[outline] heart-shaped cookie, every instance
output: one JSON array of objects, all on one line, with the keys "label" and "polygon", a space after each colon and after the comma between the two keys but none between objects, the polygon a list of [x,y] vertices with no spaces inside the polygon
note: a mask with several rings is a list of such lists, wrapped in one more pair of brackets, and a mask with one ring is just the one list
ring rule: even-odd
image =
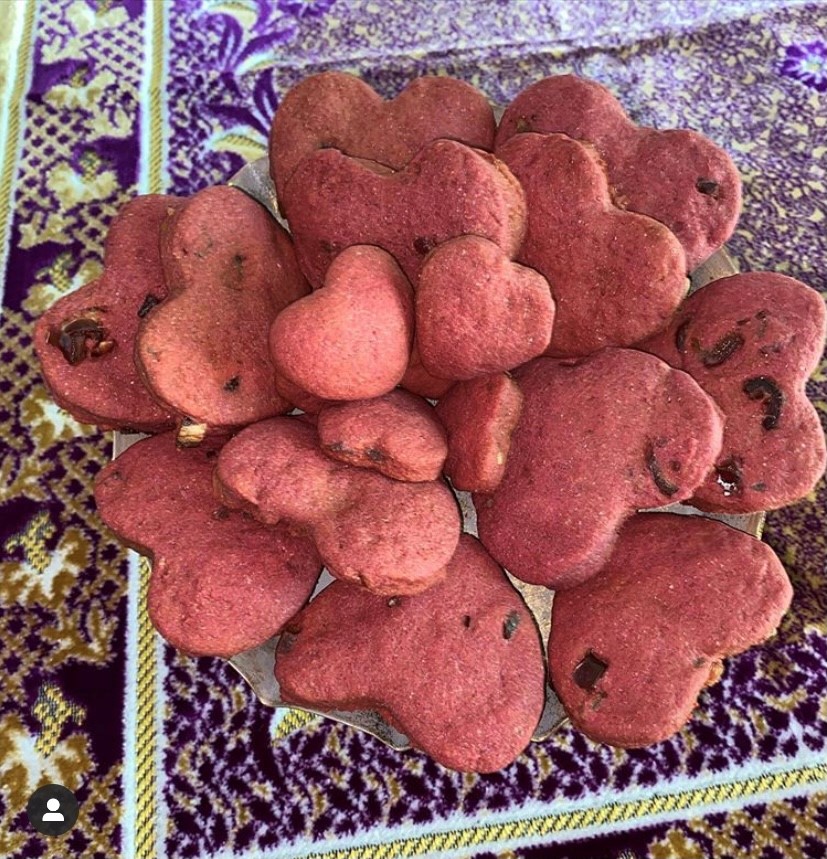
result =
[{"label": "heart-shaped cookie", "polygon": [[301,268],[315,289],[322,286],[327,269],[339,252],[352,245],[377,245],[392,254],[416,289],[423,258],[438,244],[456,236],[474,234],[490,239],[512,259],[520,247],[525,227],[525,201],[521,186],[503,163],[491,155],[450,140],[438,140],[424,146],[403,169],[395,173],[332,149],[321,150],[303,160],[285,186],[284,200]]},{"label": "heart-shaped cookie", "polygon": [[538,632],[521,596],[475,538],[463,534],[443,581],[423,594],[410,597],[379,597],[339,581],[327,587],[290,625],[278,644],[275,671],[283,700],[323,710],[376,709],[408,736],[410,743],[447,767],[464,771],[493,772],[507,765],[525,749],[539,720],[544,700],[544,668]]},{"label": "heart-shaped cookie", "polygon": [[440,138],[455,139],[470,146],[492,150],[496,126],[492,108],[484,95],[468,83],[447,77],[425,76],[414,79],[393,99],[385,101],[367,84],[353,75],[332,71],[307,77],[288,92],[275,114],[270,136],[270,167],[279,199],[283,196],[285,184],[301,161],[318,149],[335,148],[351,156],[372,160],[396,169],[402,169],[423,145]]},{"label": "heart-shaped cookie", "polygon": [[374,399],[329,405],[320,410],[317,424],[319,437],[323,450],[332,458],[358,466],[375,470],[393,479],[416,482],[440,479],[448,448],[445,431],[430,405],[423,399],[400,389]]},{"label": "heart-shaped cookie", "polygon": [[654,513],[633,516],[623,527],[606,565],[585,583],[554,596],[548,652],[551,682],[574,726],[593,740],[627,748],[648,745],[668,738],[687,722],[703,687],[719,679],[723,660],[771,637],[790,604],[793,589],[779,560],[765,543],[721,523],[695,516]]},{"label": "heart-shaped cookie", "polygon": [[176,417],[169,409],[159,404],[143,384],[133,361],[134,344],[140,323],[168,295],[160,255],[159,234],[161,226],[185,201],[162,195],[138,196],[124,206],[113,221],[106,238],[103,275],[99,278],[60,298],[38,319],[34,334],[34,345],[45,380],[55,401],[82,422],[98,424],[106,428],[129,429],[144,432],[157,432],[175,425]]},{"label": "heart-shaped cookie", "polygon": [[549,345],[554,317],[554,305],[547,280],[535,270],[513,263],[497,245],[481,237],[469,235],[450,240],[436,247],[426,259],[421,271],[416,296],[416,335],[420,356],[425,369],[436,376],[448,379],[465,379],[511,369],[543,353]]},{"label": "heart-shaped cookie", "polygon": [[519,134],[502,145],[497,151],[524,187],[528,208],[528,225],[525,240],[516,259],[542,273],[548,281],[557,308],[548,354],[560,356],[584,355],[606,346],[629,346],[664,327],[688,290],[685,258],[679,242],[666,227],[646,216],[621,210],[613,205],[606,175],[595,149],[562,135]]},{"label": "heart-shaped cookie", "polygon": [[313,426],[291,416],[264,421],[246,428],[228,442],[219,455],[216,477],[218,492],[228,506],[244,509],[267,524],[285,520],[301,527],[314,538],[319,553],[332,575],[382,594],[411,594],[425,590],[445,575],[445,567],[455,550],[460,531],[459,509],[451,492],[442,481],[410,482],[396,481],[374,471],[337,461],[324,454]]},{"label": "heart-shaped cookie", "polygon": [[723,423],[717,406],[688,374],[678,371],[650,355],[634,350],[606,349],[580,360],[536,359],[514,373],[523,398],[522,412],[512,437],[503,478],[493,493],[474,495],[480,538],[497,561],[524,581],[559,589],[576,586],[598,571],[608,556],[622,522],[638,509],[660,506],[689,498],[705,478],[721,448]]},{"label": "heart-shaped cookie", "polygon": [[422,364],[415,336],[408,368],[399,385],[404,389],[416,395],[431,399],[437,400],[445,394],[454,384],[453,380],[443,379],[434,376],[427,371]]},{"label": "heart-shaped cookie", "polygon": [[379,247],[350,246],[340,254],[327,271],[324,288],[302,298],[283,311],[276,319],[270,331],[270,350],[277,372],[304,391],[318,398],[333,400],[358,400],[380,396],[392,390],[404,376],[410,357],[414,327],[414,308],[411,285],[393,258]]},{"label": "heart-shaped cookie", "polygon": [[227,657],[258,645],[276,634],[310,597],[322,567],[312,541],[293,533],[284,525],[269,527],[225,506],[213,495],[213,472],[220,446],[209,440],[197,448],[178,449],[173,432],[138,441],[101,471],[95,482],[95,499],[100,517],[123,540],[153,559],[147,606],[150,619],[161,634],[177,648],[191,654]]},{"label": "heart-shaped cookie", "polygon": [[692,376],[720,407],[726,418],[723,446],[712,471],[693,496],[693,503],[705,510],[742,513],[779,508],[808,495],[824,472],[827,459],[824,434],[818,414],[806,396],[805,383],[817,366],[825,345],[825,304],[819,293],[795,279],[772,273],[744,273],[717,280],[690,296],[664,332],[640,346]]},{"label": "heart-shaped cookie", "polygon": [[436,413],[446,429],[448,438],[448,455],[443,470],[457,490],[489,493],[495,490],[504,475],[513,432],[517,425],[522,407],[522,395],[516,382],[508,374],[499,373],[456,384],[436,406]]},{"label": "heart-shaped cookie", "polygon": [[164,237],[163,256],[170,297],[147,317],[138,334],[135,357],[144,379],[156,396],[177,412],[210,429],[234,428],[288,410],[291,405],[276,392],[273,366],[268,349],[269,326],[283,308],[309,291],[296,262],[290,237],[259,204],[238,189],[216,185],[196,193],[176,215]]},{"label": "heart-shaped cookie", "polygon": [[678,238],[685,251],[687,267],[691,270],[709,257],[724,244],[734,231],[741,206],[741,183],[736,167],[726,152],[701,134],[687,130],[659,130],[634,125],[610,91],[596,82],[570,75],[547,77],[521,92],[504,112],[497,133],[496,152],[514,135],[525,132],[561,133],[593,144],[602,158],[616,199],[631,211],[643,213],[666,225]]}]

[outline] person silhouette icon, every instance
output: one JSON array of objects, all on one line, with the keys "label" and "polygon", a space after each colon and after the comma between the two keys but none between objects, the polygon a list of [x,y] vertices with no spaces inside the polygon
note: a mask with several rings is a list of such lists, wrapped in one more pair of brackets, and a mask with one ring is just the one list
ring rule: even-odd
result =
[{"label": "person silhouette icon", "polygon": [[55,798],[50,798],[46,804],[49,811],[42,816],[42,822],[59,821],[64,821],[65,819],[63,814],[58,811],[60,807],[60,801]]},{"label": "person silhouette icon", "polygon": [[45,836],[59,836],[69,831],[77,823],[80,805],[77,798],[72,791],[60,784],[51,783],[43,785],[36,790],[29,798],[26,808],[27,815],[33,829]]}]

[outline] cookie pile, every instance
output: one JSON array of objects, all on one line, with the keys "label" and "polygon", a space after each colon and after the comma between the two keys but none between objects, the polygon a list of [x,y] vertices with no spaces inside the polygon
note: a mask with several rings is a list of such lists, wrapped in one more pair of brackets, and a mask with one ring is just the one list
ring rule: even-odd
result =
[{"label": "cookie pile", "polygon": [[[700,690],[720,677],[723,659],[771,637],[791,601],[791,587],[782,566],[768,546],[715,520],[643,511],[683,501],[709,512],[745,513],[778,508],[808,495],[825,469],[825,436],[804,388],[825,346],[825,308],[819,294],[797,280],[771,273],[735,274],[687,297],[689,271],[722,247],[737,225],[741,183],[730,157],[700,134],[637,127],[605,87],[573,76],[548,77],[519,94],[497,124],[484,94],[452,78],[420,77],[389,102],[353,76],[332,72],[309,77],[289,92],[274,116],[269,165],[289,234],[257,203],[233,187],[210,187],[189,198],[140,196],[121,209],[108,234],[102,278],[60,299],[37,323],[35,343],[46,381],[56,401],[84,423],[151,434],[102,470],[94,488],[100,516],[123,540],[153,558],[148,614],[161,634],[185,653],[227,657],[279,635],[275,670],[283,700],[319,710],[373,709],[435,759],[458,770],[496,771],[522,753],[539,722],[547,674],[574,725],[592,739],[629,748],[664,740],[687,722]],[[504,570],[554,596],[550,637],[546,642]],[[472,492],[480,538],[464,533],[454,489]],[[308,602],[323,565],[337,580]]]}]

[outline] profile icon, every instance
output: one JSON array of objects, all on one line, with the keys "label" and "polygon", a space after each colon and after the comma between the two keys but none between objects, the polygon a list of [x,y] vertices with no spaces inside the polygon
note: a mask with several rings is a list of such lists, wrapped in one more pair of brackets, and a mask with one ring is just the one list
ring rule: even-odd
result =
[{"label": "profile icon", "polygon": [[42,817],[42,822],[61,821],[65,821],[64,815],[57,810],[60,808],[60,801],[56,798],[51,798],[47,800],[46,806],[48,810]]},{"label": "profile icon", "polygon": [[79,804],[73,793],[63,785],[55,784],[48,784],[40,787],[32,794],[27,804],[27,814],[32,827],[40,833],[49,836],[62,835],[74,826],[77,820],[79,812]]}]

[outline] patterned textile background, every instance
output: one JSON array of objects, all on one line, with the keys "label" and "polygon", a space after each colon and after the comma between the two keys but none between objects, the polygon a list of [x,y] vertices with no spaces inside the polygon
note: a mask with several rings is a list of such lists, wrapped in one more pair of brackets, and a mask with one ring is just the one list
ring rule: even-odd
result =
[{"label": "patterned textile background", "polygon": [[[687,124],[729,149],[744,177],[745,211],[731,248],[743,269],[784,271],[827,293],[827,6],[823,3],[750,0],[661,2],[451,0],[44,0],[0,2],[0,283],[3,287],[0,392],[0,855],[11,857],[370,857],[408,855],[543,857],[815,857],[827,855],[827,491],[823,483],[810,499],[769,517],[765,537],[784,561],[796,587],[793,608],[773,642],[729,662],[722,682],[704,694],[698,714],[678,737],[642,751],[616,752],[565,729],[496,775],[463,777],[415,753],[399,754],[341,725],[263,708],[229,667],[217,660],[183,658],[161,643],[148,626],[142,600],[147,571],[96,520],[89,484],[110,454],[110,438],[74,421],[50,402],[32,355],[32,321],[51,301],[100,273],[104,232],[118,206],[135,194],[164,190],[183,195],[226,179],[246,160],[263,155],[268,124],[285,90],[309,73],[330,68],[354,71],[389,96],[421,72],[454,74],[471,81],[501,103],[544,74],[575,71],[610,85],[638,121],[661,128]],[[55,781],[75,791],[81,805],[77,826],[51,840],[30,829],[24,807],[34,788]],[[827,422],[827,366],[823,361],[808,390]]]}]

